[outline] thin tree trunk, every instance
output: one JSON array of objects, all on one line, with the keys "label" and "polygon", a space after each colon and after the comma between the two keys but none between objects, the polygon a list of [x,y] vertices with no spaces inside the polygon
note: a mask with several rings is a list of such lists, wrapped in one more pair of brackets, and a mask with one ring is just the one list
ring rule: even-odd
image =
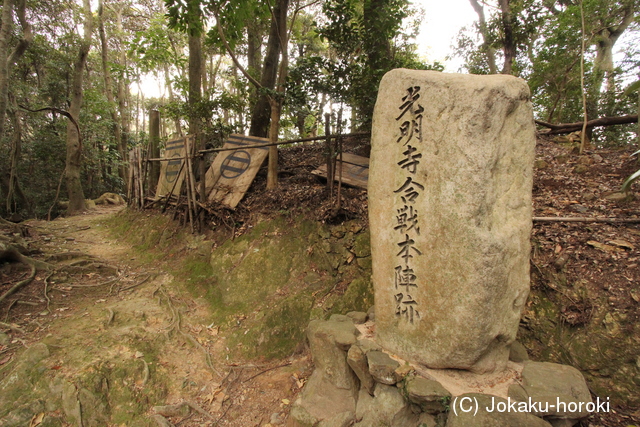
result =
[{"label": "thin tree trunk", "polygon": [[[270,33],[260,83],[262,88],[274,90],[278,73],[278,58],[282,50],[287,48],[283,41],[284,37],[286,33],[287,15],[289,0],[278,0],[273,10]],[[267,138],[271,114],[271,107],[268,94],[262,93],[259,97],[252,111],[250,131],[250,135],[263,137]]]},{"label": "thin tree trunk", "polygon": [[495,57],[495,49],[491,45],[489,38],[487,25],[483,7],[477,0],[470,0],[471,4],[478,16],[479,20],[479,31],[483,38],[483,43],[482,47],[484,51],[487,61],[489,68],[489,74],[497,74],[497,69]]},{"label": "thin tree trunk", "polygon": [[3,5],[0,32],[0,136],[3,136],[6,115],[7,105],[8,81],[9,75],[7,61],[9,54],[9,41],[12,33],[13,25],[13,0],[4,0]]},{"label": "thin tree trunk", "polygon": [[510,0],[499,0],[502,17],[502,22],[504,34],[503,46],[504,58],[504,62],[501,74],[513,74],[513,67],[516,57],[516,46],[513,25],[513,17],[510,5]]},{"label": "thin tree trunk", "polygon": [[118,110],[113,91],[113,83],[111,74],[109,70],[108,62],[109,56],[109,50],[104,26],[103,15],[104,8],[101,0],[99,0],[98,10],[99,33],[101,44],[101,50],[102,68],[105,85],[104,89],[108,104],[113,125],[114,137],[116,142],[116,146],[122,160],[118,168],[118,175],[126,184],[128,176],[124,166],[126,157],[126,153],[121,148],[122,135],[121,134],[121,124],[118,115]]},{"label": "thin tree trunk", "polygon": [[[130,130],[129,93],[128,85],[125,84],[125,77],[121,76],[117,81],[117,87],[118,109],[120,121],[120,127],[121,131],[120,138],[117,143],[122,162],[121,166],[123,177],[129,177],[128,166],[128,145]],[[126,51],[124,48],[124,43],[122,39],[124,31],[123,26],[123,20],[122,16],[124,11],[124,6],[116,10],[116,26],[117,38],[119,42],[119,65],[126,68],[127,62]]]},{"label": "thin tree trunk", "polygon": [[[67,134],[66,179],[69,202],[67,213],[71,215],[85,210],[86,208],[83,190],[80,178],[82,162],[82,150],[81,135],[75,125],[71,121],[67,121]],[[87,59],[91,45],[91,38],[93,26],[90,3],[90,0],[83,0],[83,11],[85,16],[84,23],[84,36],[79,48],[78,56],[74,64],[71,93],[72,91],[71,104],[69,110],[70,115],[78,122],[83,98],[83,72]]]}]

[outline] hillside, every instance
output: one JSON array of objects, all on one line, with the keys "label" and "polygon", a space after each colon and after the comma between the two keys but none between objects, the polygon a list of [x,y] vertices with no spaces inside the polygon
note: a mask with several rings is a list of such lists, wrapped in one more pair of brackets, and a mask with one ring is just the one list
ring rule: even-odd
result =
[{"label": "hillside", "polygon": [[[340,209],[327,195],[324,181],[308,173],[323,161],[323,147],[311,145],[282,149],[279,189],[265,191],[265,172],[260,173],[241,205],[234,211],[210,206],[209,229],[204,235],[190,235],[184,214],[168,209],[168,216],[152,210],[140,212],[103,208],[78,217],[26,223],[22,238],[32,257],[55,267],[40,271],[32,282],[0,303],[0,425],[66,425],[81,416],[85,425],[161,425],[163,419],[182,426],[213,425],[282,425],[291,404],[313,368],[304,344],[304,330],[309,320],[354,310],[367,310],[372,304],[366,191],[343,187]],[[640,424],[640,400],[635,392],[640,384],[639,336],[640,223],[612,223],[535,221],[532,236],[532,290],[518,336],[534,360],[568,363],[583,371],[595,396],[610,397],[616,412],[593,416],[589,424],[611,426]],[[634,221],[640,217],[639,191],[624,199],[615,194],[623,179],[639,167],[628,150],[591,150],[579,157],[571,146],[540,139],[538,145],[534,191],[535,217],[603,217]],[[17,264],[4,264],[1,271],[0,294],[30,273]],[[366,146],[353,142],[354,152],[366,155]]]}]

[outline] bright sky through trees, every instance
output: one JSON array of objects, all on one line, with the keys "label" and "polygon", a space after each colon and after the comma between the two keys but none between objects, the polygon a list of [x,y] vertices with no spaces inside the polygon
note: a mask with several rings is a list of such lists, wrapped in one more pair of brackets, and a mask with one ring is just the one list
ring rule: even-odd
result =
[{"label": "bright sky through trees", "polygon": [[455,43],[456,36],[462,27],[471,25],[477,17],[468,0],[413,0],[412,3],[424,10],[424,19],[421,25],[418,39],[420,56],[425,56],[428,61],[438,61],[446,65],[446,72],[457,72],[463,61],[460,57],[445,62],[445,57],[451,54],[451,45]]}]

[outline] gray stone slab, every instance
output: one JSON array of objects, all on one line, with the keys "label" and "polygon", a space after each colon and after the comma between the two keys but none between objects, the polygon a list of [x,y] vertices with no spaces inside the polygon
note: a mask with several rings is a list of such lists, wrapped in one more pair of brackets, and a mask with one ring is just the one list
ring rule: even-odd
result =
[{"label": "gray stone slab", "polygon": [[535,131],[528,87],[524,81],[511,76],[476,76],[398,69],[387,73],[382,80],[373,118],[371,164],[369,179],[369,209],[377,337],[382,346],[403,358],[433,368],[465,369],[480,373],[503,370],[508,360],[509,345],[515,338],[520,317],[529,289],[529,239],[532,217],[531,195],[535,141]]}]

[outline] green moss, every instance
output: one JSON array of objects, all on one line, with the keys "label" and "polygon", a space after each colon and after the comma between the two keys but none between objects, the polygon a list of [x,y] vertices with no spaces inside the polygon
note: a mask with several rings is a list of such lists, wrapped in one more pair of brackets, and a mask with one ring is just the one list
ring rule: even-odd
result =
[{"label": "green moss", "polygon": [[229,343],[237,345],[241,344],[240,349],[244,356],[248,357],[281,358],[291,355],[304,339],[304,333],[308,323],[313,299],[310,295],[300,294],[280,300],[261,316],[257,316],[236,330]]},{"label": "green moss", "polygon": [[[331,312],[343,314],[355,310],[367,310],[373,303],[373,293],[370,277],[369,234],[358,224],[328,226],[302,218],[279,217],[262,220],[239,238],[226,240],[213,250],[202,251],[197,248],[206,246],[201,238],[195,238],[177,227],[165,216],[146,213],[126,212],[110,224],[115,233],[133,244],[140,256],[156,260],[172,260],[165,266],[193,295],[206,298],[211,310],[211,321],[224,327],[224,333],[229,333],[229,348],[239,347],[241,355],[249,357],[281,357],[291,354],[304,340],[304,332],[314,306],[317,316],[331,306]],[[350,283],[343,296],[337,283]]]},{"label": "green moss", "polygon": [[330,313],[335,314],[344,314],[351,311],[359,311],[366,312],[374,304],[374,298],[373,285],[369,277],[356,277],[349,285],[346,291],[333,305],[330,310]]}]

